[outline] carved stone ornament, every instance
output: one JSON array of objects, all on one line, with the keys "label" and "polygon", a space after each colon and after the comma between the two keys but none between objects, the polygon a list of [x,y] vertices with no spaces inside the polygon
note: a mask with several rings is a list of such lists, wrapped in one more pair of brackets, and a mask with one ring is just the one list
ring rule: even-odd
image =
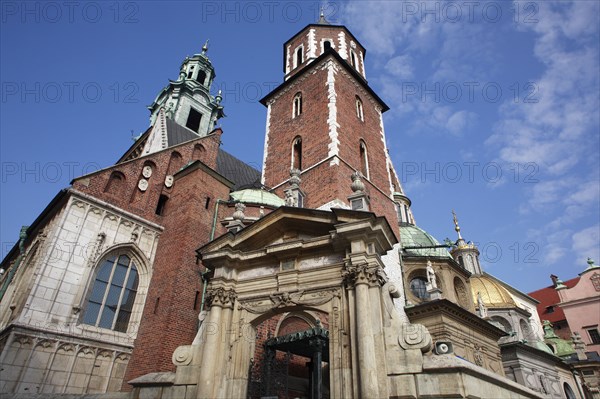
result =
[{"label": "carved stone ornament", "polygon": [[219,287],[220,288],[209,289],[206,293],[206,302],[209,306],[232,307],[237,297],[237,295],[234,290],[230,289],[226,289]]},{"label": "carved stone ornament", "polygon": [[138,183],[138,187],[140,191],[144,192],[147,190],[148,186],[148,182],[146,179],[142,178],[143,179],[140,179]]},{"label": "carved stone ornament", "polygon": [[594,288],[596,291],[600,291],[600,274],[596,272],[596,273],[593,274],[590,279],[592,283]]},{"label": "carved stone ornament", "polygon": [[268,298],[260,298],[244,301],[240,301],[239,307],[252,313],[257,314],[265,313],[276,308],[290,306],[302,305],[307,306],[320,306],[330,301],[335,297],[340,297],[342,293],[337,289],[328,289],[324,290],[308,292],[304,291],[288,292],[278,292],[270,294]]},{"label": "carved stone ornament", "polygon": [[165,181],[164,183],[165,187],[170,188],[172,187],[174,182],[174,178],[173,175],[168,175],[165,177]]},{"label": "carved stone ornament", "polygon": [[484,360],[484,359],[481,346],[480,346],[476,344],[474,346],[474,355],[473,353],[475,364],[477,364],[479,366],[483,366]]},{"label": "carved stone ornament", "polygon": [[153,170],[152,172],[152,167],[148,165],[147,165],[143,167],[142,171],[142,175],[147,179],[151,177]]},{"label": "carved stone ornament", "polygon": [[363,264],[359,265],[349,265],[342,272],[342,278],[348,285],[353,286],[360,284],[364,284],[375,285],[377,284],[384,285],[387,281],[385,274],[381,268],[377,266],[370,266],[367,264]]},{"label": "carved stone ornament", "polygon": [[404,349],[421,349],[423,352],[428,351],[432,344],[432,339],[430,333],[424,325],[418,324],[411,324],[403,323],[401,333],[398,337],[398,344]]},{"label": "carved stone ornament", "polygon": [[181,346],[177,347],[172,356],[172,361],[175,366],[182,366],[189,365],[193,358],[193,346],[189,345]]}]

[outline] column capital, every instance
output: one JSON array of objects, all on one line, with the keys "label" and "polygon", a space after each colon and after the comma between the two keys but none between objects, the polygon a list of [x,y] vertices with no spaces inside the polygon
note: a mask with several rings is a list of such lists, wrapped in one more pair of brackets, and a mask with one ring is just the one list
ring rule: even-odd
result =
[{"label": "column capital", "polygon": [[347,265],[342,272],[342,276],[346,284],[351,287],[362,284],[366,284],[370,286],[380,286],[386,283],[386,279],[383,270],[379,265],[363,263],[364,264],[352,265],[353,264]]},{"label": "column capital", "polygon": [[221,287],[207,289],[206,295],[206,305],[209,307],[215,306],[223,308],[232,308],[237,298],[237,293],[232,289],[228,289]]}]

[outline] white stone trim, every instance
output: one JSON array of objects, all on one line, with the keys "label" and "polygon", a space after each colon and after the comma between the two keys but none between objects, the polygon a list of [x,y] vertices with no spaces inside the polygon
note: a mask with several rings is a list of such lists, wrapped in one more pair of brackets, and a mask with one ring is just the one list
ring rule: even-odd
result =
[{"label": "white stone trim", "polygon": [[308,41],[308,55],[307,57],[309,61],[315,58],[316,58],[317,47],[317,43],[315,34],[316,32],[314,28],[310,28],[308,35],[307,33]]},{"label": "white stone trim", "polygon": [[366,79],[366,73],[364,59],[364,55],[362,51],[360,51],[359,54],[360,61],[362,69],[362,74],[365,79]]},{"label": "white stone trim", "polygon": [[268,153],[268,146],[270,127],[270,123],[272,103],[270,101],[267,106],[267,113],[266,120],[265,135],[263,153],[263,160],[262,167],[261,184],[264,185],[265,183],[265,176],[266,164]]},{"label": "white stone trim", "polygon": [[328,97],[328,105],[329,113],[327,121],[329,132],[330,143],[328,145],[328,157],[335,157],[330,161],[330,165],[338,165],[340,160],[336,157],[339,155],[339,147],[338,128],[340,127],[337,121],[337,108],[336,104],[337,96],[335,89],[335,75],[337,71],[333,62],[329,62],[327,66],[328,73],[327,77]]},{"label": "white stone trim", "polygon": [[289,74],[290,70],[290,53],[291,47],[292,46],[288,45],[286,51],[286,75]]},{"label": "white stone trim", "polygon": [[348,59],[347,44],[345,33],[343,31],[338,34],[339,47],[339,51],[338,52],[341,57],[346,60]]}]

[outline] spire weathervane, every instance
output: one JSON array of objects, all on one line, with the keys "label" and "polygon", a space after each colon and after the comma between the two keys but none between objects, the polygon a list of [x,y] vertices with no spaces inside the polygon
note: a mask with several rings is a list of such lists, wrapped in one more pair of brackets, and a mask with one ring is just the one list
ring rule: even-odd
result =
[{"label": "spire weathervane", "polygon": [[463,239],[460,232],[460,227],[459,227],[457,218],[456,214],[454,210],[452,210],[453,217],[453,221],[455,226],[455,231],[456,231],[458,235],[458,239],[461,240]]},{"label": "spire weathervane", "polygon": [[208,38],[202,48],[202,53],[201,53],[202,55],[206,54],[207,50],[208,52],[209,44],[209,40]]}]

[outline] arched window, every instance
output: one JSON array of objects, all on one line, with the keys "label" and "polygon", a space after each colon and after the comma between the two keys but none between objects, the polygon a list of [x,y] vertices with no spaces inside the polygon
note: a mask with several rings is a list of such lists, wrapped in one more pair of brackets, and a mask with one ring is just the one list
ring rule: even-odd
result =
[{"label": "arched window", "polygon": [[323,52],[324,52],[330,49],[331,47],[331,42],[327,40],[323,42]]},{"label": "arched window", "polygon": [[563,385],[564,391],[567,399],[576,399],[576,396],[574,392],[570,386],[566,381]]},{"label": "arched window", "polygon": [[362,121],[364,121],[363,105],[361,100],[357,95],[356,97],[356,113],[358,118]]},{"label": "arched window", "polygon": [[294,97],[293,102],[293,118],[294,118],[302,114],[302,95],[299,91]]},{"label": "arched window", "polygon": [[411,279],[410,284],[410,289],[414,296],[420,299],[429,299],[430,295],[427,290],[427,279],[420,276],[418,276]]},{"label": "arched window", "polygon": [[304,61],[303,56],[303,48],[301,45],[296,51],[296,55],[294,68],[300,66],[303,62]]},{"label": "arched window", "polygon": [[351,65],[355,68],[357,67],[356,56],[354,52],[355,51],[350,50],[351,60]]},{"label": "arched window", "polygon": [[206,77],[206,73],[204,71],[200,70],[198,73],[196,81],[197,80],[200,84],[204,85],[205,83]]},{"label": "arched window", "polygon": [[82,323],[121,332],[127,331],[137,291],[139,280],[138,272],[134,261],[128,256],[124,254],[113,254],[103,260],[97,270],[94,281],[88,293],[82,318]]},{"label": "arched window", "polygon": [[104,192],[116,194],[120,194],[121,189],[124,188],[125,182],[125,178],[124,174],[118,171],[113,171],[110,176],[108,181],[105,187]]},{"label": "arched window", "polygon": [[293,140],[292,147],[292,162],[291,164],[293,169],[303,170],[302,169],[302,139],[299,135]]},{"label": "arched window", "polygon": [[364,177],[368,178],[369,180],[369,174],[368,157],[366,145],[364,141],[360,140],[359,148],[360,154],[360,164],[361,170],[360,170]]}]

